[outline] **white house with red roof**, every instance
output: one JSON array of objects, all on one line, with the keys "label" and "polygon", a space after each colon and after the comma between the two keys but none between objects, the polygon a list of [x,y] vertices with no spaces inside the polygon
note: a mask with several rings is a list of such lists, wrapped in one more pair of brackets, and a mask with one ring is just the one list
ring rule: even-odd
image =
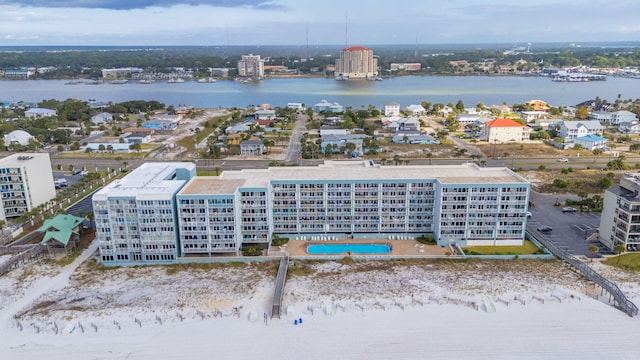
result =
[{"label": "white house with red roof", "polygon": [[530,136],[531,128],[523,125],[511,119],[503,118],[499,118],[485,122],[485,129],[481,139],[492,143],[519,142],[529,140]]}]

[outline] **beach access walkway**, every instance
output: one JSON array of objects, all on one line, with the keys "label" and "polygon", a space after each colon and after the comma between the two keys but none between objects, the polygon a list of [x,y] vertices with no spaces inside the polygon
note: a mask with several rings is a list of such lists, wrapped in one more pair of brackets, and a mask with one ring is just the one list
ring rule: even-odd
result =
[{"label": "beach access walkway", "polygon": [[271,318],[277,317],[280,318],[281,314],[281,309],[287,270],[289,263],[289,256],[283,256],[280,261],[276,282],[274,294],[272,307]]}]

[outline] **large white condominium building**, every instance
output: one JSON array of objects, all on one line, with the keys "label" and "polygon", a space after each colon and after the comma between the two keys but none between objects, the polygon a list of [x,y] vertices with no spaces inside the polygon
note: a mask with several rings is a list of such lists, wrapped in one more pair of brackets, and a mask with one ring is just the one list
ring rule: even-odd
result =
[{"label": "large white condominium building", "polygon": [[340,58],[335,61],[335,79],[372,79],[378,76],[378,67],[377,60],[373,55],[373,51],[369,48],[357,46],[341,49]]},{"label": "large white condominium building", "polygon": [[238,76],[245,77],[249,77],[261,79],[264,78],[264,60],[260,58],[260,55],[255,55],[251,54],[249,55],[242,55],[242,59],[238,61]]},{"label": "large white condominium building", "polygon": [[631,174],[626,174],[620,179],[620,183],[611,187],[605,191],[603,199],[603,208],[600,221],[599,234],[601,242],[610,249],[614,250],[615,245],[623,245],[625,250],[629,252],[635,252],[640,251],[640,173],[635,173]]},{"label": "large white condominium building", "polygon": [[0,189],[2,196],[2,200],[0,203],[0,220],[5,220],[11,217],[18,217],[30,211],[34,208],[49,201],[56,196],[55,187],[53,179],[50,158],[48,153],[16,153],[4,158],[0,159]]},{"label": "large white condominium building", "polygon": [[[521,245],[524,239],[530,186],[527,180],[506,168],[482,168],[472,164],[444,166],[381,166],[369,161],[326,161],[323,165],[316,167],[280,167],[222,172],[220,177],[192,177],[175,195],[176,210],[175,215],[176,226],[167,238],[166,245],[170,245],[171,236],[177,236],[176,248],[170,253],[182,257],[236,255],[243,246],[260,246],[268,248],[273,235],[311,239],[312,235],[328,235],[362,241],[367,238],[385,238],[399,234],[415,236],[432,233],[440,245],[455,243],[462,245]],[[129,245],[122,239],[123,245],[109,248],[110,254],[122,253],[112,261],[156,261],[147,257],[128,257]],[[104,203],[99,203],[97,194],[94,201],[97,220],[114,218],[113,210]],[[118,188],[102,190],[98,198],[111,198],[110,192]],[[141,217],[139,204],[130,200],[130,206],[138,205],[135,217]],[[174,190],[161,193],[168,200]],[[148,244],[155,244],[157,238],[148,238]],[[152,188],[146,197],[154,197]],[[150,221],[157,221],[157,211]],[[136,175],[137,170],[123,179]],[[156,205],[148,203],[150,211]],[[119,229],[127,229],[121,223]]]},{"label": "large white condominium building", "polygon": [[104,264],[129,263],[172,262],[179,257],[179,251],[175,195],[196,173],[195,164],[185,162],[183,163],[145,163],[123,178],[110,183],[92,196],[96,227],[96,237],[98,241],[101,260]]}]

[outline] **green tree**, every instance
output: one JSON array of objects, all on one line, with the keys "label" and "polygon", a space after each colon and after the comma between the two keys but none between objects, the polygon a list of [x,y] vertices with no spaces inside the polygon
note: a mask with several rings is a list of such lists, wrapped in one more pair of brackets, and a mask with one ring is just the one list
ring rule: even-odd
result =
[{"label": "green tree", "polygon": [[602,155],[604,150],[596,148],[598,149],[593,149],[592,152],[595,158],[594,159],[594,164],[597,161],[598,157]]},{"label": "green tree", "polygon": [[625,249],[624,245],[617,243],[619,244],[614,245],[614,252],[616,252],[617,256],[617,264],[619,264],[621,255],[625,250]]},{"label": "green tree", "polygon": [[587,118],[589,114],[589,111],[587,107],[585,106],[581,106],[576,109],[576,113],[575,114],[576,118],[583,120]]}]

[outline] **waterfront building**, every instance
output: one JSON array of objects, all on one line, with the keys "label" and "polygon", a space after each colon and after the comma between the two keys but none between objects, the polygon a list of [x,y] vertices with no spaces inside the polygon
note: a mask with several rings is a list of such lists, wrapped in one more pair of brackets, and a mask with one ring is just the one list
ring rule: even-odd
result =
[{"label": "waterfront building", "polygon": [[636,252],[640,250],[640,173],[629,173],[622,176],[619,184],[612,186],[605,191],[603,198],[603,207],[601,215],[599,230],[599,238],[602,243],[610,249],[614,251],[615,245],[623,245],[626,252]]},{"label": "waterfront building", "polygon": [[241,60],[238,61],[238,76],[243,77],[248,77],[260,79],[264,79],[264,60],[260,58],[260,55],[255,55],[251,54],[249,55],[242,55]]},{"label": "waterfront building", "polygon": [[114,120],[114,116],[111,114],[107,112],[102,112],[91,117],[90,121],[95,125],[104,125],[112,123]]},{"label": "waterfront building", "polygon": [[550,107],[549,106],[545,101],[539,100],[535,99],[537,100],[530,100],[525,103],[526,106],[530,108],[534,111],[545,111],[545,112],[549,111]]},{"label": "waterfront building", "polygon": [[421,64],[419,63],[391,63],[390,66],[390,71],[420,71],[421,69]]},{"label": "waterfront building", "polygon": [[608,139],[597,135],[589,134],[584,136],[580,137],[574,139],[574,145],[581,145],[583,149],[588,150],[600,149],[604,149],[607,145]]},{"label": "waterfront building", "polygon": [[11,217],[18,217],[53,199],[56,195],[51,165],[50,158],[48,153],[17,153],[0,159],[0,190],[2,197],[0,204],[0,220],[5,220]]},{"label": "waterfront building", "polygon": [[138,74],[144,71],[142,68],[132,67],[126,67],[122,68],[115,68],[101,69],[102,77],[105,78],[117,78],[130,76],[133,74]]},{"label": "waterfront building", "polygon": [[384,116],[388,117],[399,116],[400,114],[400,104],[396,102],[389,102],[391,103],[386,103],[384,107]]},{"label": "waterfront building", "polygon": [[378,67],[377,60],[373,55],[373,51],[369,48],[358,46],[352,46],[341,50],[340,56],[335,63],[335,79],[375,79],[378,75]]},{"label": "waterfront building", "polygon": [[176,205],[175,198],[178,192],[196,173],[195,164],[187,162],[177,163],[164,162],[162,163],[145,163],[121,179],[117,179],[94,194],[92,199],[96,225],[96,238],[99,244],[100,257],[102,264],[172,262],[178,258],[179,252]]},{"label": "waterfront building", "polygon": [[426,112],[425,108],[422,105],[412,104],[408,106],[404,109],[411,115],[415,116],[424,115]]},{"label": "waterfront building", "polygon": [[195,167],[189,163],[145,164],[125,177],[99,191],[93,198],[97,231],[103,264],[125,264],[171,262],[194,256],[207,257],[238,254],[243,247],[255,246],[269,249],[272,234],[291,238],[308,239],[315,235],[329,235],[344,238],[352,238],[355,242],[400,235],[414,237],[429,233],[434,235],[439,245],[521,245],[524,241],[530,186],[528,181],[507,168],[481,167],[474,164],[432,166],[422,165],[400,166],[381,166],[370,161],[327,161],[318,167],[280,167],[226,171],[215,177],[194,177]]}]

